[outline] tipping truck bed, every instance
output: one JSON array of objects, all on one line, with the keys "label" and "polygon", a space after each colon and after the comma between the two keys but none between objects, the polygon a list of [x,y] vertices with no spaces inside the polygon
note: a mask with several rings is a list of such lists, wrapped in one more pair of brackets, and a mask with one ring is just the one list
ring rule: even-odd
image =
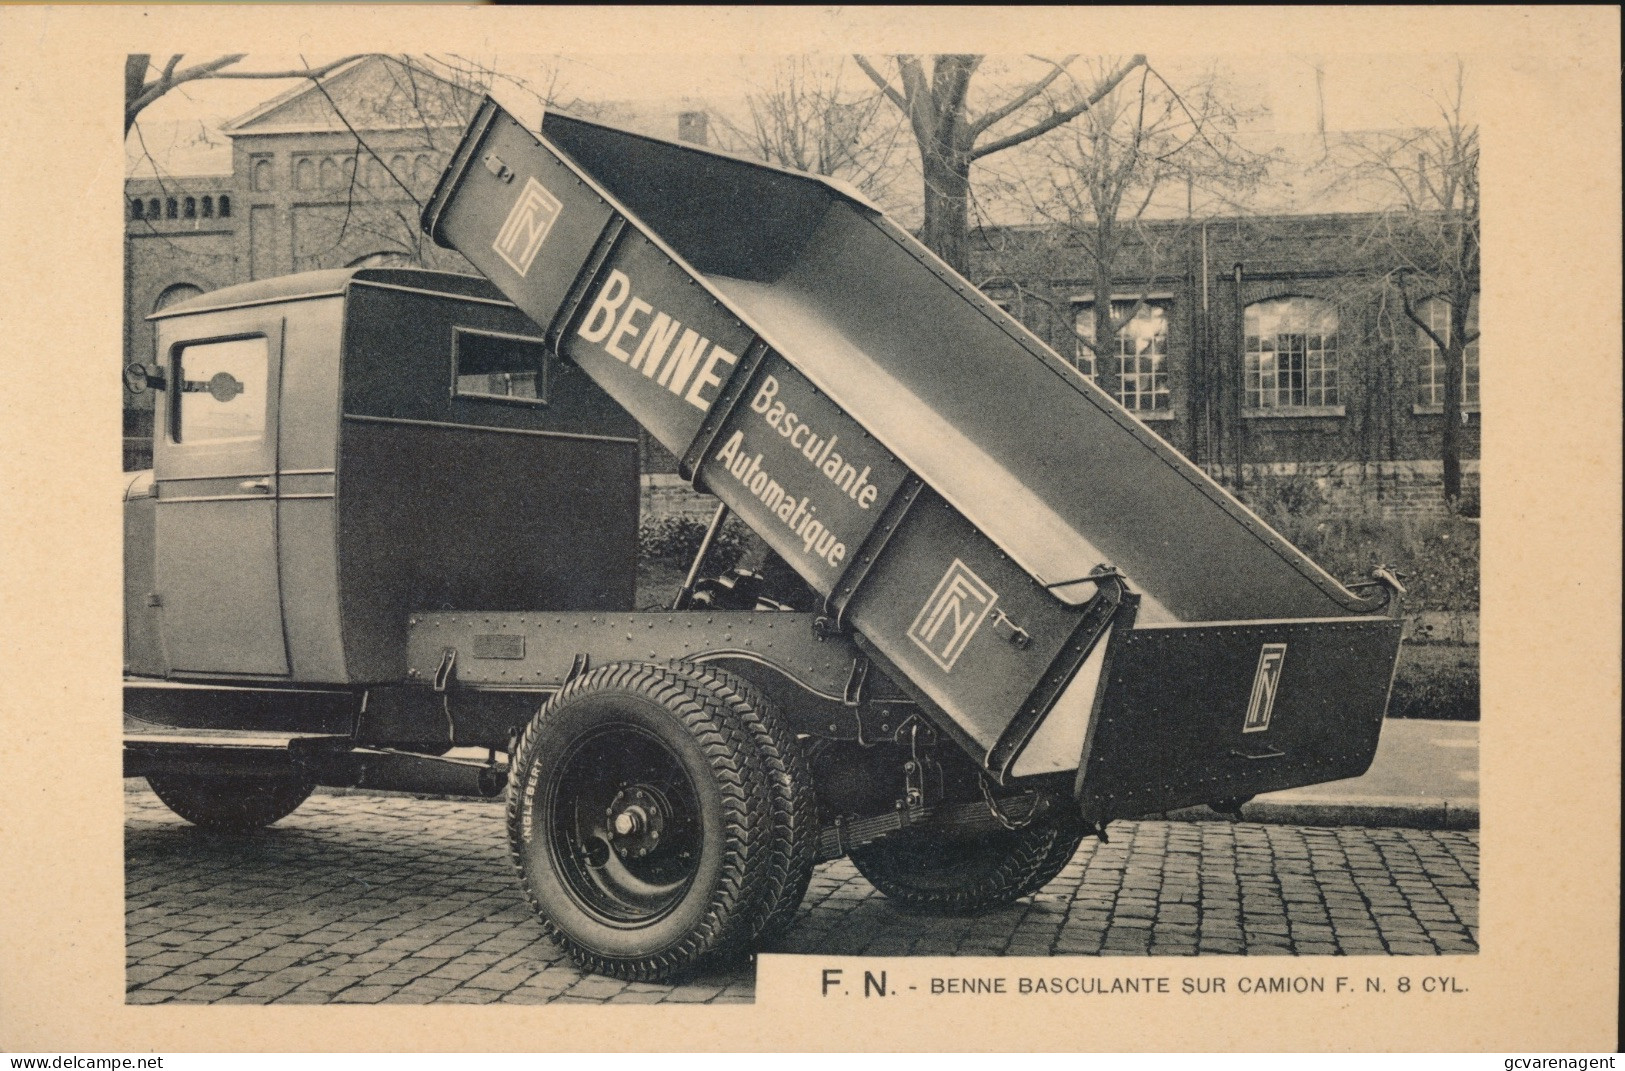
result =
[{"label": "tipping truck bed", "polygon": [[828,627],[849,631],[997,780],[1074,772],[1086,813],[1107,817],[1357,775],[1372,759],[1398,649],[1400,623],[1337,582],[854,192],[825,180],[551,114],[537,137],[487,100],[424,212],[425,230],[469,259],[540,326],[560,355],[585,371],[679,459],[681,475],[723,500],[824,597]]}]

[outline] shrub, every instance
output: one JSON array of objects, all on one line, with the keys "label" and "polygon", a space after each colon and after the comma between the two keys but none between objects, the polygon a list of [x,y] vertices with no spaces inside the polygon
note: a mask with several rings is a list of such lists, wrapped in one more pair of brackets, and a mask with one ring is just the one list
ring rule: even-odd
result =
[{"label": "shrub", "polygon": [[1480,677],[1477,650],[1472,648],[1407,644],[1403,647],[1387,714],[1392,718],[1419,718],[1449,720],[1478,720],[1480,716]]},{"label": "shrub", "polygon": [[[642,522],[639,533],[639,550],[641,558],[685,569],[691,564],[708,526],[708,522],[681,516]],[[721,573],[733,568],[745,553],[750,532],[735,518],[729,517],[714,542],[706,563],[708,573]]]},{"label": "shrub", "polygon": [[1346,583],[1368,580],[1373,567],[1385,564],[1402,575],[1408,593],[1403,604],[1407,611],[1476,611],[1479,607],[1479,528],[1477,522],[1467,517],[1446,514],[1415,517],[1387,517],[1374,507],[1361,510],[1329,509],[1322,500],[1315,504],[1303,490],[1285,479],[1267,483],[1247,496],[1249,506],[1323,568]]}]

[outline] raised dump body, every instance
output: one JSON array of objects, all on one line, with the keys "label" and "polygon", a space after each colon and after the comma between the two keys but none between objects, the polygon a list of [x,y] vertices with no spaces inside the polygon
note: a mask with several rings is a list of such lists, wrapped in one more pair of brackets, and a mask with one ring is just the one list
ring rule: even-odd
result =
[{"label": "raised dump body", "polygon": [[848,631],[997,779],[1076,772],[1086,814],[1118,814],[1355,775],[1370,764],[1398,650],[1399,621],[1369,614],[1385,605],[1344,588],[861,197],[829,181],[551,114],[536,137],[489,100],[471,126],[424,214],[425,230],[466,256],[545,331],[545,340],[597,382],[679,459],[681,474],[728,504],[825,598],[827,626]]}]

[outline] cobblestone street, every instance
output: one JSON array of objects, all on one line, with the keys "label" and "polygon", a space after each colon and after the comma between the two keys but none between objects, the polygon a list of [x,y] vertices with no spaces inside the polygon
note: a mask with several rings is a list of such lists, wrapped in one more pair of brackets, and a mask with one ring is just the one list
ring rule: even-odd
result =
[{"label": "cobblestone street", "polygon": [[[754,968],[747,964],[673,985],[626,983],[578,973],[541,934],[509,867],[500,805],[391,797],[318,795],[276,826],[249,836],[213,835],[182,822],[144,789],[126,793],[127,1001],[131,1003],[740,1003],[752,1000]],[[1087,841],[1061,875],[1037,895],[1007,909],[972,918],[920,918],[898,912],[843,860],[819,868],[796,924],[776,952],[842,955],[1445,954],[1477,952],[1477,832],[1140,821],[1113,823],[1109,845]]]}]

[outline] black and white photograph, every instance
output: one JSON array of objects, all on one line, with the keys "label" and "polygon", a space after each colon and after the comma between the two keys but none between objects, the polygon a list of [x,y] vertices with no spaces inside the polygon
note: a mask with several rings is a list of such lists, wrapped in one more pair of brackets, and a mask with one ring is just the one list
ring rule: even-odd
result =
[{"label": "black and white photograph", "polygon": [[[1600,380],[1562,382],[1561,294],[1498,299],[1524,250],[1493,225],[1509,194],[1489,160],[1517,118],[1494,110],[1510,60],[1445,38],[1354,49],[1135,32],[1131,8],[1107,32],[1001,35],[998,19],[934,52],[895,32],[844,45],[830,32],[745,45],[727,12],[701,8],[729,31],[672,59],[623,35],[587,48],[550,34],[369,40],[362,31],[211,49],[147,30],[85,56],[81,77],[122,86],[121,200],[95,300],[107,351],[80,355],[58,390],[116,397],[122,467],[95,632],[122,640],[93,685],[105,859],[109,1005],[137,1017],[215,1006],[781,1006],[893,1019],[970,1020],[995,1007],[1047,1019],[1044,1047],[1130,1046],[1096,1022],[1108,1007],[1169,1017],[1334,1015],[1391,1020],[1392,1041],[1350,1035],[1336,1047],[1428,1047],[1427,1017],[1492,1003],[1504,966],[1541,945],[1480,922],[1481,853],[1531,857],[1533,826],[1480,828],[1480,815],[1565,791],[1550,750],[1496,783],[1480,753],[1527,743],[1566,694],[1530,695],[1522,654],[1497,664],[1480,635],[1566,616],[1532,602],[1593,551],[1488,559],[1480,550],[1523,523],[1522,394],[1561,394],[1618,442],[1618,343]],[[1618,657],[1575,685],[1616,708],[1587,738],[1571,705],[1561,748],[1591,774],[1593,834],[1618,830]],[[1583,581],[1617,593],[1618,458],[1574,453],[1611,570]],[[35,468],[111,494],[110,453],[79,469]],[[1615,1028],[1575,1011],[1571,1048],[1605,1050]],[[1592,931],[1605,950],[1617,946],[1617,842],[1611,900]],[[1580,647],[1617,650],[1618,614]],[[1546,309],[1546,357],[1531,353],[1534,306]],[[11,279],[48,300],[49,270]],[[58,793],[80,780],[54,751]],[[318,1045],[390,1048],[371,1034]]]}]

